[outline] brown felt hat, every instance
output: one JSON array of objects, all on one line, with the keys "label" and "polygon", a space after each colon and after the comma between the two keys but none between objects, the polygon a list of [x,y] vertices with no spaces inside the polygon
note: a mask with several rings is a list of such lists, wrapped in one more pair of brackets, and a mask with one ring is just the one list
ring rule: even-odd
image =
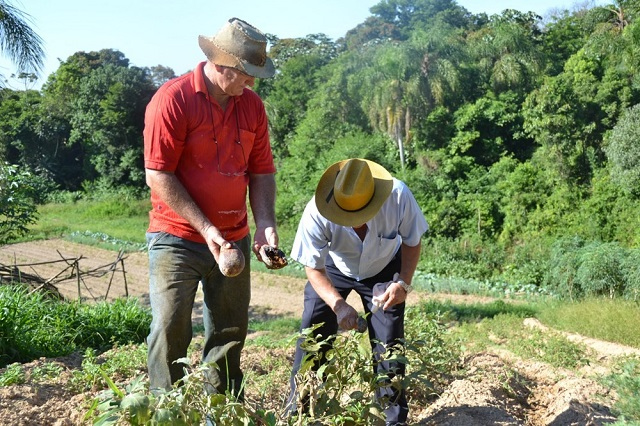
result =
[{"label": "brown felt hat", "polygon": [[238,69],[251,76],[259,78],[265,78],[272,77],[275,73],[275,67],[273,61],[266,56],[267,40],[264,34],[256,28],[244,21],[237,18],[231,18],[212,38],[200,35],[198,39],[200,47],[210,61],[217,65],[226,66]]},{"label": "brown felt hat", "polygon": [[390,194],[393,186],[392,176],[384,167],[372,161],[357,158],[340,161],[330,166],[323,174],[317,186],[315,197],[316,204],[320,214],[330,221],[343,226],[360,226],[375,216]]}]

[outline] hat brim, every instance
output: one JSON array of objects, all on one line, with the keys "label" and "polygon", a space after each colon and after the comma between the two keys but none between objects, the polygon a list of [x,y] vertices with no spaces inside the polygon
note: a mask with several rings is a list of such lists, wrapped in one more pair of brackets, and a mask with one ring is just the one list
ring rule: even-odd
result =
[{"label": "hat brim", "polygon": [[374,180],[374,193],[372,198],[368,204],[363,208],[356,211],[347,211],[337,205],[333,192],[335,180],[339,172],[349,160],[344,160],[331,165],[323,174],[319,181],[315,195],[315,200],[318,210],[322,216],[334,223],[344,226],[360,226],[367,222],[376,215],[391,193],[393,186],[393,179],[389,172],[383,167],[377,163],[364,159],[360,159],[368,163]]},{"label": "hat brim", "polygon": [[199,45],[202,50],[210,61],[218,65],[237,68],[249,75],[258,78],[269,78],[275,76],[275,66],[272,60],[267,57],[265,61],[265,65],[261,67],[242,60],[234,56],[229,54],[217,46],[211,37],[200,35],[198,38]]}]

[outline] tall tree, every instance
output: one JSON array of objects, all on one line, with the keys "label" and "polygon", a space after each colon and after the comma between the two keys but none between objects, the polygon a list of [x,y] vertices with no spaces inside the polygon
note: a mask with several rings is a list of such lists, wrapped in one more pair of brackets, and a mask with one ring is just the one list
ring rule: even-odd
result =
[{"label": "tall tree", "polygon": [[302,55],[291,58],[281,65],[269,91],[269,95],[265,99],[265,103],[269,117],[271,142],[275,157],[281,159],[290,155],[287,143],[294,134],[296,128],[307,112],[307,104],[319,83],[318,70],[328,63],[326,59],[316,55]]},{"label": "tall tree", "polygon": [[156,88],[159,88],[163,84],[177,76],[172,68],[161,65],[157,65],[148,68],[148,73],[149,71],[151,81]]},{"label": "tall tree", "polygon": [[43,92],[52,98],[54,98],[61,108],[68,107],[71,100],[77,93],[82,79],[88,76],[92,71],[104,66],[109,65],[120,67],[129,67],[129,61],[122,52],[112,49],[101,49],[103,50],[87,52],[79,51],[68,57],[66,61],[61,61],[59,68],[53,73],[49,77],[43,88]]},{"label": "tall tree", "polygon": [[288,142],[293,135],[296,127],[307,111],[307,104],[321,80],[317,72],[337,56],[337,44],[323,34],[311,34],[301,38],[278,39],[274,36],[269,36],[271,47],[269,52],[279,70],[274,78],[259,80],[256,90],[265,100],[265,104],[269,117],[272,146],[275,156],[281,159],[289,156]]},{"label": "tall tree", "polygon": [[354,51],[362,48],[370,44],[387,40],[399,40],[401,36],[395,24],[386,21],[378,16],[370,16],[362,23],[347,32],[343,40],[341,39],[346,49]]},{"label": "tall tree", "polygon": [[382,21],[396,26],[401,38],[406,40],[415,29],[427,29],[432,25],[435,20],[440,20],[455,27],[465,27],[469,24],[469,20],[471,16],[468,11],[457,4],[455,0],[384,0],[370,8],[372,15],[380,17]]},{"label": "tall tree", "polygon": [[43,175],[68,189],[69,177],[73,181],[71,174],[77,174],[78,170],[74,168],[74,152],[69,152],[65,142],[68,137],[68,123],[59,120],[55,114],[49,114],[44,97],[38,92],[33,90],[21,91],[15,91],[8,89],[3,89],[0,93],[0,152],[0,159],[7,161],[11,164],[17,164]]},{"label": "tall tree", "polygon": [[638,87],[638,60],[640,51],[638,47],[638,23],[631,20],[623,8],[600,7],[589,11],[582,19],[588,19],[594,29],[580,49],[566,61],[561,74],[546,80],[542,86],[530,94],[525,105],[525,130],[541,144],[550,156],[550,161],[563,176],[584,184],[589,183],[596,169],[604,166],[606,158],[603,148],[603,137],[617,122],[622,112],[640,101],[640,91]]},{"label": "tall tree", "polygon": [[98,178],[106,185],[110,187],[121,185],[143,185],[142,144],[142,133],[144,122],[144,111],[152,95],[156,90],[144,69],[135,67],[125,67],[108,64],[94,70],[86,77],[82,79],[77,93],[72,103],[71,125],[72,129],[69,140],[71,144],[78,143],[82,145],[86,154],[84,172],[86,179],[91,180]]},{"label": "tall tree", "polygon": [[562,72],[565,61],[580,50],[584,44],[588,36],[593,30],[580,15],[564,10],[555,12],[545,26],[543,30],[543,35],[542,39],[543,49],[548,59],[546,63],[546,73],[550,75],[556,75]]},{"label": "tall tree", "polygon": [[624,114],[608,136],[608,144],[605,149],[607,157],[611,163],[611,173],[613,180],[629,193],[640,198],[640,103],[630,109]]}]

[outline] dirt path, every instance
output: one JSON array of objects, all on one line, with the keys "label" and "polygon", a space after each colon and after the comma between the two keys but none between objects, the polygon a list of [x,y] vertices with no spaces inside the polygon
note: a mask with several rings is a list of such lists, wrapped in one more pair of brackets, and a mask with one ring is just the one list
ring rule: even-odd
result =
[{"label": "dirt path", "polygon": [[[69,265],[62,259],[77,259],[81,271],[105,270],[119,258],[117,252],[97,248],[62,240],[46,240],[4,246],[0,247],[0,264],[7,266],[17,265],[23,272],[40,276],[45,279],[55,277]],[[79,284],[75,277],[55,283],[61,294],[70,299],[97,300],[111,300],[127,295],[139,298],[144,303],[148,303],[148,260],[146,252],[125,253],[122,264],[118,262],[116,271],[109,271],[100,276],[84,276]],[[300,317],[302,313],[302,297],[305,280],[275,274],[255,272],[252,275],[252,288],[251,309],[253,314],[263,316],[289,316]],[[199,291],[194,310],[194,321],[201,322],[202,295]],[[358,296],[353,295],[347,300],[359,309],[363,308]],[[426,296],[414,293],[408,303],[415,303]],[[30,267],[20,266],[50,261],[59,261]],[[71,276],[71,268],[57,278]],[[484,299],[471,296],[476,300]]]},{"label": "dirt path", "polygon": [[[570,339],[589,345],[600,354],[597,364],[580,371],[560,371],[542,363],[519,359],[508,353],[485,353],[469,354],[464,361],[466,378],[454,381],[436,401],[427,407],[411,405],[411,424],[457,426],[520,425],[534,426],[601,425],[615,421],[610,409],[614,396],[598,383],[597,376],[606,373],[612,359],[621,355],[640,354],[639,350],[570,334]],[[71,394],[61,386],[28,384],[0,388],[0,425],[47,425],[62,426],[82,424],[82,404],[86,396]],[[138,297],[146,303],[148,296],[148,265],[146,253],[128,253],[116,270],[97,276],[87,276],[82,283],[72,279],[56,284],[62,294],[71,299],[79,297],[90,300],[107,298],[111,299],[128,295]],[[81,271],[100,270],[117,260],[117,253],[60,240],[52,240],[17,244],[0,247],[0,265],[22,265],[63,259],[78,259]],[[252,317],[300,316],[302,309],[302,293],[305,280],[264,273],[252,273],[251,313]],[[46,279],[56,277],[64,267],[64,262],[19,268],[25,273],[36,274]],[[479,302],[492,300],[473,296],[435,295],[413,292],[409,304],[431,297],[459,302],[466,301]],[[58,360],[68,372],[79,367],[81,360],[76,355]],[[197,299],[194,321],[201,321],[201,298]],[[42,364],[44,359],[25,364],[25,369],[33,369]],[[527,320],[528,326],[544,329],[544,325],[534,320]],[[358,309],[362,309],[359,301],[356,297],[348,299]],[[126,282],[122,269],[122,263],[126,272]],[[59,379],[63,382],[68,379],[68,375]]]},{"label": "dirt path", "polygon": [[[0,247],[0,264],[9,265],[18,265],[22,271],[48,279],[60,273],[68,264],[61,259],[78,259],[80,271],[89,271],[109,265],[117,260],[119,253],[61,240],[49,240],[25,243],[21,243]],[[138,298],[144,303],[148,303],[148,258],[145,252],[126,253],[122,263],[118,263],[115,272],[108,271],[102,276],[84,276],[78,290],[78,280],[74,278],[55,283],[61,294],[70,299],[97,300],[111,300],[127,295]],[[269,316],[284,315],[301,315],[302,303],[301,295],[304,284],[304,280],[264,273],[253,273],[252,278],[252,294],[251,307],[257,314]],[[194,310],[194,321],[201,321],[201,293],[199,292]],[[61,262],[38,265],[29,268],[20,265],[59,260]],[[71,269],[68,269],[60,278],[71,275]],[[126,282],[123,270],[126,271]]]}]

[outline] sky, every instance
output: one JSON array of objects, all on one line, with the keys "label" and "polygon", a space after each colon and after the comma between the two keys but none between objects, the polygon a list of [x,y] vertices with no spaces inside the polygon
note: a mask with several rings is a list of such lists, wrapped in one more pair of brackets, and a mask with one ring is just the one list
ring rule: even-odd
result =
[{"label": "sky", "polygon": [[[241,18],[264,32],[273,34],[280,38],[303,37],[310,34],[322,33],[336,41],[371,15],[369,9],[381,0],[272,0],[268,1],[248,0],[106,0],[7,0],[8,3],[28,14],[28,24],[44,40],[45,66],[37,83],[29,88],[38,90],[50,74],[57,70],[61,61],[80,51],[87,52],[112,49],[121,51],[133,66],[148,67],[159,65],[171,67],[178,76],[191,69],[205,57],[197,43],[198,35],[213,36],[231,16]],[[459,4],[473,13],[498,13],[507,8],[523,11],[533,11],[544,17],[551,8],[571,9],[577,4],[584,4],[585,0],[538,0],[533,2],[524,0],[457,0]],[[0,74],[9,77],[16,69],[8,59],[0,56]],[[19,82],[9,80],[8,86],[17,89],[24,89]],[[610,4],[606,1],[588,0],[597,4]]]}]

